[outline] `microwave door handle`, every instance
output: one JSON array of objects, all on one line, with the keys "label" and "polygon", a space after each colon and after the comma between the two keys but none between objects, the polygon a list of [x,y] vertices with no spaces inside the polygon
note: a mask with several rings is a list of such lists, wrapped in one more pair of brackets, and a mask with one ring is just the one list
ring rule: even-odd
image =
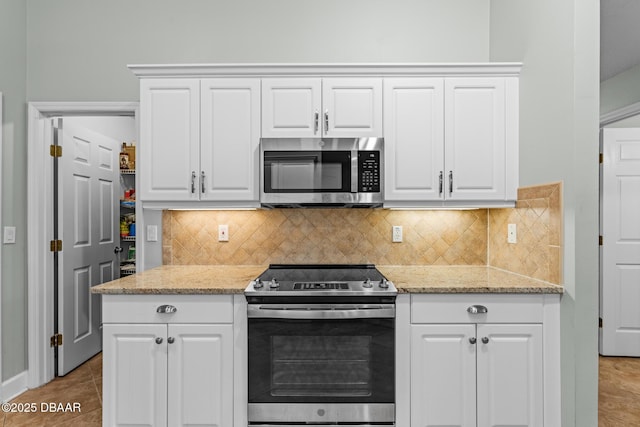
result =
[{"label": "microwave door handle", "polygon": [[351,150],[351,193],[358,193],[358,179],[359,175],[358,166],[358,150]]}]

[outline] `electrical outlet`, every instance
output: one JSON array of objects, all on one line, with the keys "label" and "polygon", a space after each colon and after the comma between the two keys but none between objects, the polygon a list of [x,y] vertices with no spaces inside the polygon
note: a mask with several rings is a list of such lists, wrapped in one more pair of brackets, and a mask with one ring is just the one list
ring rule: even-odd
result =
[{"label": "electrical outlet", "polygon": [[218,226],[218,241],[223,242],[229,241],[229,230],[228,225],[222,225],[222,224]]},{"label": "electrical outlet", "polygon": [[507,239],[508,243],[512,243],[513,244],[517,243],[517,239],[516,224],[510,223],[508,226],[507,235]]},{"label": "electrical outlet", "polygon": [[402,226],[392,226],[392,242],[402,242],[403,240],[403,230]]}]

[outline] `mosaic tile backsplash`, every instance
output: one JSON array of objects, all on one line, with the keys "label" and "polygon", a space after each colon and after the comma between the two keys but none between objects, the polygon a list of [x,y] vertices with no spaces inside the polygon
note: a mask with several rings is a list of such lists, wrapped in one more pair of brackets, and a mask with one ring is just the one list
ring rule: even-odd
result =
[{"label": "mosaic tile backsplash", "polygon": [[[394,265],[489,265],[553,283],[561,283],[561,184],[552,184],[521,189],[516,207],[508,209],[487,209],[456,211],[400,211],[381,209],[283,209],[248,211],[164,211],[163,216],[163,264],[213,264],[250,265],[276,263],[368,263]],[[517,224],[518,244],[508,244],[506,238],[507,223]],[[403,243],[391,243],[392,225],[401,225],[403,229]],[[218,242],[218,224],[228,224],[230,238],[229,242]]]}]

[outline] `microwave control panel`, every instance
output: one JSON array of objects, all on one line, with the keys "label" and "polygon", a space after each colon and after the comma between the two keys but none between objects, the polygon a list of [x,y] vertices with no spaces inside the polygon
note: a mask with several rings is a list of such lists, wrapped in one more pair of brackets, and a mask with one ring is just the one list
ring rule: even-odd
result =
[{"label": "microwave control panel", "polygon": [[358,174],[359,178],[358,187],[358,192],[368,193],[366,192],[376,193],[380,193],[380,175],[381,171],[380,162],[380,151],[358,151]]}]

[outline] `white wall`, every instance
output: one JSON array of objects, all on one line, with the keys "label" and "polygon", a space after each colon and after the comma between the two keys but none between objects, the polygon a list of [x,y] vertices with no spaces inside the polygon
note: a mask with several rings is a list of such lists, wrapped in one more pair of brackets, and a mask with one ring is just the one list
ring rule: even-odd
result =
[{"label": "white wall", "polygon": [[11,225],[17,228],[17,243],[12,245],[4,245],[2,252],[2,285],[0,330],[2,343],[2,362],[0,379],[4,381],[26,370],[27,344],[26,339],[27,331],[26,308],[27,293],[26,278],[27,271],[26,260],[26,109],[25,101],[26,85],[26,4],[23,0],[0,0],[0,90],[4,96],[2,159],[2,226]]},{"label": "white wall", "polygon": [[28,99],[33,101],[66,100],[137,100],[138,81],[125,66],[132,63],[186,63],[293,62],[313,63],[332,62],[471,62],[488,60],[488,0],[333,0],[311,1],[289,0],[135,0],[55,0],[30,0],[28,4]]},{"label": "white wall", "polygon": [[534,2],[523,0],[491,0],[491,61],[524,61],[521,78],[520,167],[520,185],[528,185],[554,181],[564,181],[564,283],[566,292],[562,299],[562,426],[597,426],[598,338],[597,332],[598,304],[598,201],[599,49],[599,0],[573,0],[569,1],[541,0]]},{"label": "white wall", "polygon": [[601,83],[600,87],[601,91],[600,113],[605,114],[629,105],[640,102],[640,64],[615,76]]}]

